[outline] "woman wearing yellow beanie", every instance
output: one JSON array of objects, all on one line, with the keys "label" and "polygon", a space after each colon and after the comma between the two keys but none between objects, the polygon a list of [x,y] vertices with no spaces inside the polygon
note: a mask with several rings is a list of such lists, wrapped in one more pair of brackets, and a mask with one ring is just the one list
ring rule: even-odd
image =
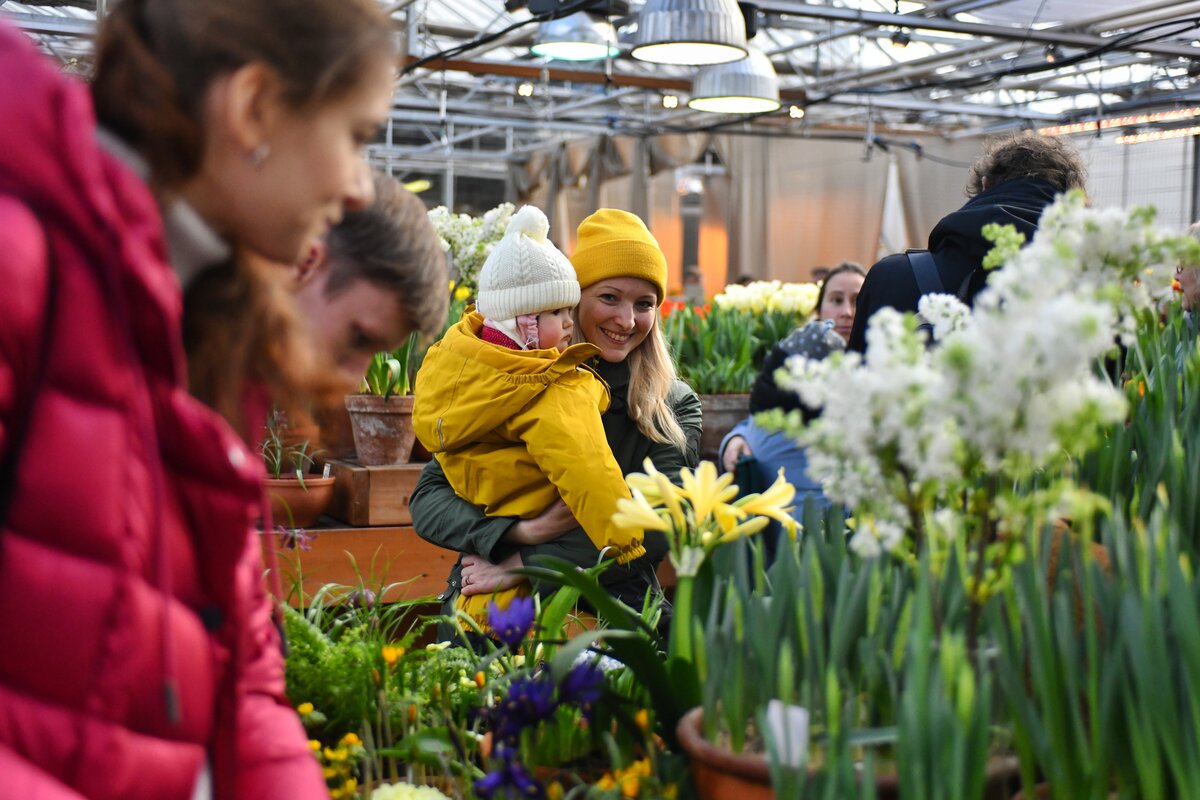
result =
[{"label": "woman wearing yellow beanie", "polygon": [[[671,479],[677,481],[680,468],[697,466],[701,415],[698,396],[678,378],[659,326],[658,307],[665,295],[667,263],[654,237],[636,215],[614,209],[600,209],[579,226],[577,247],[571,257],[582,291],[576,314],[575,337],[599,347],[602,355],[592,364],[611,389],[611,406],[602,417],[606,438],[617,464],[625,474],[641,470],[646,458]],[[586,567],[595,565],[599,553],[562,504],[557,502],[536,518],[485,517],[478,508],[458,498],[435,461],[424,469],[409,502],[417,534],[436,544],[463,553],[462,566],[451,574],[446,596],[490,594],[510,587],[522,579],[508,573],[534,555],[548,553]],[[647,588],[656,588],[655,570],[667,551],[664,535],[648,530],[643,541],[648,555],[605,573],[605,585],[614,596],[639,608]],[[578,453],[578,458],[589,461],[589,453]]]}]

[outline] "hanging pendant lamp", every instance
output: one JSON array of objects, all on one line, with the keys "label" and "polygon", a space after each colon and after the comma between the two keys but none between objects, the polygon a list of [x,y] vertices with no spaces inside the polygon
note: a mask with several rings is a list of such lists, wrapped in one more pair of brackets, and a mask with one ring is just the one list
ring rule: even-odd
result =
[{"label": "hanging pendant lamp", "polygon": [[585,12],[581,11],[562,18],[544,21],[540,25],[530,52],[539,56],[568,61],[594,61],[617,56],[620,51],[616,44],[617,40],[615,29],[608,21],[594,19]]},{"label": "hanging pendant lamp", "polygon": [[768,57],[757,48],[749,47],[747,57],[740,61],[706,67],[698,71],[693,81],[692,98],[688,103],[688,107],[696,110],[716,113],[739,114],[759,113],[775,111],[781,107],[777,74]]},{"label": "hanging pendant lamp", "polygon": [[638,17],[636,42],[631,54],[636,59],[658,64],[699,66],[720,64],[743,59],[747,53],[745,19],[735,0],[648,0]]}]

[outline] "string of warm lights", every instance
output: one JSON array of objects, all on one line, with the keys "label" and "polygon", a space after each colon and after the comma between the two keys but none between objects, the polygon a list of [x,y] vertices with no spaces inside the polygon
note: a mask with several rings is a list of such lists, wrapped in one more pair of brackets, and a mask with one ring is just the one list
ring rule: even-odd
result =
[{"label": "string of warm lights", "polygon": [[1200,135],[1200,126],[1189,127],[1147,132],[1120,136],[1115,141],[1120,144],[1137,144]]},{"label": "string of warm lights", "polygon": [[1040,134],[1050,136],[1068,135],[1122,127],[1185,120],[1200,116],[1200,106],[1191,108],[1145,114],[1133,115],[1054,126],[1044,127],[1037,130]]}]

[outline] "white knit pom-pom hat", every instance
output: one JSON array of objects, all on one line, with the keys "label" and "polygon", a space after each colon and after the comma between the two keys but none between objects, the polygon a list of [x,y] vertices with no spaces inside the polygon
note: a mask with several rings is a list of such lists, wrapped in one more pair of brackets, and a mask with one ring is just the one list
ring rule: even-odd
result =
[{"label": "white knit pom-pom hat", "polygon": [[547,238],[549,223],[544,213],[534,206],[524,206],[510,219],[503,237],[490,254],[480,272],[476,295],[476,309],[486,318],[499,321],[510,320],[522,315],[576,306],[580,298],[580,287],[572,264]]}]

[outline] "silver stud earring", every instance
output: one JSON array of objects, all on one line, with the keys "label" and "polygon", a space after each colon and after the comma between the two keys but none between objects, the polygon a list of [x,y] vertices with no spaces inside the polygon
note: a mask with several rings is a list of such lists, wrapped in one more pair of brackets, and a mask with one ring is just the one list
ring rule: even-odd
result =
[{"label": "silver stud earring", "polygon": [[256,168],[261,166],[269,156],[271,148],[269,144],[264,142],[258,145],[248,156],[249,162]]}]

